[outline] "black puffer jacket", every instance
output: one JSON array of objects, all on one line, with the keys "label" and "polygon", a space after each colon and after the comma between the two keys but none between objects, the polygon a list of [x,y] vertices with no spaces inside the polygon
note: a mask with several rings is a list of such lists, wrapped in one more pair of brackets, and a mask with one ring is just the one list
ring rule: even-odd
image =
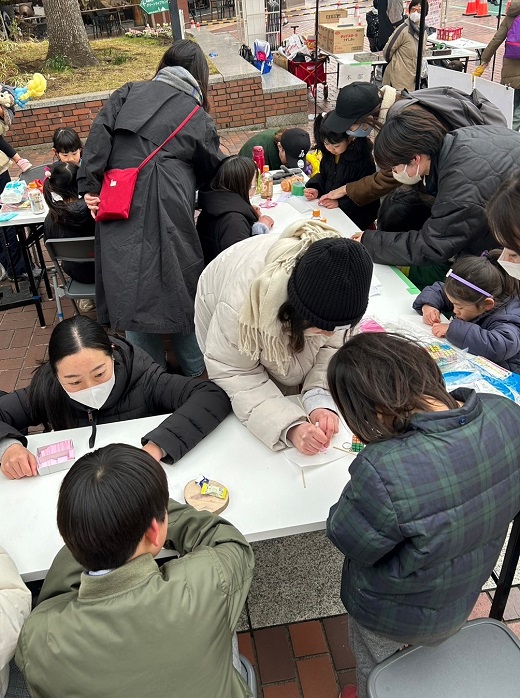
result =
[{"label": "black puffer jacket", "polygon": [[[230,412],[230,402],[224,391],[210,381],[200,381],[166,373],[142,350],[129,344],[125,340],[113,337],[115,365],[115,385],[104,406],[99,410],[93,410],[67,397],[66,401],[74,427],[90,426],[92,418],[96,425],[171,413],[159,426],[141,438],[142,445],[151,440],[167,452],[166,462],[176,462],[214,429]],[[38,425],[32,415],[28,397],[28,388],[0,396],[0,439],[9,438],[18,439],[26,447],[27,441],[20,431]]]},{"label": "black puffer jacket", "polygon": [[[58,238],[89,237],[95,235],[95,222],[84,200],[80,199],[69,204],[68,207],[71,213],[70,219],[65,227],[53,221],[50,213],[48,213],[44,221],[44,240]],[[94,262],[78,263],[80,262],[63,262],[62,266],[65,272],[74,280],[80,283],[91,284],[95,283],[95,266]]]},{"label": "black puffer jacket", "polygon": [[198,197],[199,204],[202,210],[197,221],[197,229],[203,252],[205,265],[207,265],[221,252],[236,243],[252,236],[252,226],[258,219],[252,206],[248,203],[238,194],[230,191],[212,190],[200,190]]},{"label": "black puffer jacket", "polygon": [[473,126],[456,130],[446,135],[438,157],[432,160],[432,166],[427,181],[427,192],[436,197],[430,217],[420,230],[393,232],[365,230],[362,241],[375,263],[402,265],[423,265],[447,262],[460,253],[479,255],[485,250],[496,247],[496,243],[489,230],[486,217],[485,206],[500,184],[520,167],[520,133],[498,126]]},{"label": "black puffer jacket", "polygon": [[[337,163],[334,155],[323,149],[319,172],[307,181],[306,188],[315,188],[319,193],[319,197],[352,182],[356,182],[365,176],[373,174],[376,170],[372,154],[371,142],[366,138],[355,138],[349,145],[347,149],[339,158]],[[358,206],[347,195],[338,200],[339,208],[362,230],[372,224],[376,218],[379,205],[379,199],[364,206]]]}]

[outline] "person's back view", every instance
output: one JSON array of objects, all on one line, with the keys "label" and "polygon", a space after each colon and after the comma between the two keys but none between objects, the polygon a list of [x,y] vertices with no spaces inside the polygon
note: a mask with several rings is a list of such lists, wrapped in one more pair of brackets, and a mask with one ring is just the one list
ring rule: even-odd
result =
[{"label": "person's back view", "polygon": [[[15,660],[27,681],[32,697],[120,698],[197,698],[208,695],[230,698],[245,698],[249,691],[233,664],[233,633],[247,595],[253,571],[253,553],[241,534],[225,520],[168,499],[168,486],[164,469],[148,453],[130,446],[115,444],[81,457],[63,479],[58,502],[58,526],[66,544],[53,563],[43,587],[38,605],[22,629]],[[180,559],[167,562],[160,569],[154,559],[164,545],[179,552]]]}]

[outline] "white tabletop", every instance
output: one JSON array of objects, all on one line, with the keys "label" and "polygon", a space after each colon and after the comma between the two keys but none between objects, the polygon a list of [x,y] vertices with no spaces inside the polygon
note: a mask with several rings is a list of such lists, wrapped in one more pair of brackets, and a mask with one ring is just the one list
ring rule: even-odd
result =
[{"label": "white tabletop", "polygon": [[0,227],[6,227],[16,225],[24,226],[43,222],[48,212],[48,208],[46,204],[44,204],[45,208],[44,212],[40,214],[33,213],[30,208],[22,211],[16,212],[16,216],[7,221],[0,221]]},{"label": "white tabletop", "polygon": [[[168,477],[171,496],[181,501],[184,485],[200,473],[224,483],[230,490],[230,503],[224,515],[238,527],[250,541],[279,537],[323,529],[331,505],[336,502],[348,478],[348,466],[352,459],[350,455],[328,464],[305,469],[305,488],[300,468],[286,459],[282,452],[274,453],[247,431],[234,415],[230,415],[216,430],[173,466],[164,466]],[[20,480],[8,480],[0,473],[0,543],[8,549],[24,579],[28,581],[43,578],[62,543],[56,524],[56,505],[59,488],[65,472]],[[370,298],[368,314],[387,319],[405,316],[408,321],[421,324],[420,317],[410,308],[414,296],[408,286],[391,267],[376,265],[375,273],[383,286],[383,294]],[[97,429],[96,448],[115,442],[123,442],[140,446],[140,437],[163,420],[160,416],[145,419],[102,425]],[[29,448],[33,453],[37,447],[66,438],[73,438],[77,458],[87,452],[90,427],[58,433],[37,434],[29,437]]]},{"label": "white tabletop", "polygon": [[[467,58],[476,60],[478,57],[474,51],[464,48],[457,48],[453,47],[449,54],[433,56],[424,56],[424,59],[429,62],[437,60],[448,59]],[[362,64],[353,57],[361,52],[355,53],[346,53],[330,54],[337,60],[340,65],[358,65]],[[377,60],[365,62],[365,64],[378,65],[384,65],[388,62],[381,56],[381,58]]]},{"label": "white tabletop", "polygon": [[462,38],[450,41],[439,39],[437,39],[437,34],[433,34],[428,37],[428,42],[435,43],[442,43],[449,47],[466,50],[474,51],[478,51],[486,48],[487,44],[482,42],[477,41],[470,39]]}]

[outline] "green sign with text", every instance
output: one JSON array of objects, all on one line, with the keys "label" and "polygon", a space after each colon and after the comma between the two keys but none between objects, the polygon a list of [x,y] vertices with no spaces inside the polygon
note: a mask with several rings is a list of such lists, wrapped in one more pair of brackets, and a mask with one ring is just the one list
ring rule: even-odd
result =
[{"label": "green sign with text", "polygon": [[140,7],[148,14],[152,14],[167,11],[169,10],[168,0],[142,0],[140,3]]}]

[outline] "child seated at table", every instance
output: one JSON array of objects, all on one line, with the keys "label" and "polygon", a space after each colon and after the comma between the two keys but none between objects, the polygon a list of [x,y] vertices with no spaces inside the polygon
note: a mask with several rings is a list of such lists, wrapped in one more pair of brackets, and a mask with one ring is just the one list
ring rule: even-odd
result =
[{"label": "child seated at table", "polygon": [[314,137],[316,146],[322,153],[320,171],[306,182],[305,197],[309,200],[320,198],[319,203],[327,208],[339,208],[362,230],[367,228],[375,221],[380,201],[373,202],[365,206],[357,206],[346,194],[338,199],[327,198],[328,193],[339,188],[345,188],[347,184],[375,172],[375,166],[372,154],[372,144],[367,137],[372,129],[361,124],[353,124],[349,131],[337,133],[329,129],[327,123],[330,114],[318,115],[314,123]]},{"label": "child seated at table", "polygon": [[27,440],[24,435],[28,427],[42,424],[48,432],[87,426],[92,428],[90,448],[95,447],[96,425],[159,415],[170,415],[141,438],[143,449],[160,461],[175,463],[216,427],[230,412],[229,400],[223,391],[213,383],[168,374],[154,362],[145,351],[118,337],[108,335],[102,327],[86,316],[76,315],[54,326],[48,345],[48,360],[36,369],[29,386],[0,397],[0,449],[1,471],[8,479],[17,479],[37,474],[36,458],[27,448]]},{"label": "child seated at table", "polygon": [[[4,698],[8,689],[9,680],[9,663],[14,655],[17,641],[21,628],[31,609],[31,593],[20,576],[13,561],[4,548],[0,545],[0,626],[1,630],[0,637],[0,698]],[[11,690],[9,695],[17,695]],[[12,683],[10,688],[14,689]]]},{"label": "child seated at table", "polygon": [[[349,467],[350,479],[337,503],[330,509],[326,534],[345,556],[340,595],[347,610],[350,646],[356,658],[357,698],[367,698],[366,683],[371,668],[407,645],[435,645],[457,632],[467,620],[503,546],[508,526],[520,509],[520,471],[518,464],[520,406],[507,398],[463,388],[447,393],[440,369],[424,348],[401,336],[382,333],[363,333],[352,338],[333,356],[328,369],[328,383],[333,398],[350,430],[366,445]],[[351,686],[343,695],[354,696]]]},{"label": "child seated at table", "polygon": [[431,209],[434,198],[419,191],[416,186],[403,185],[383,198],[377,216],[377,228],[390,232],[398,232],[405,229],[421,229],[423,225],[431,215]]},{"label": "child seated at table", "polygon": [[[519,282],[511,277],[497,262],[502,250],[483,253],[480,257],[470,256],[459,258],[447,275],[445,283],[437,282],[423,290],[414,301],[413,308],[423,316],[424,322],[432,327],[432,332],[436,337],[445,338],[458,348],[466,349],[473,354],[483,356],[509,370],[520,373],[520,313]],[[449,323],[440,322],[440,312],[455,315]]]},{"label": "child seated at table", "polygon": [[[178,698],[197,698],[210,695],[216,698],[245,698],[250,694],[240,674],[239,654],[234,652],[234,632],[250,586],[254,565],[253,552],[241,533],[224,519],[170,499],[165,471],[150,455],[130,445],[112,444],[81,457],[64,477],[57,503],[57,525],[66,545],[57,555],[47,575],[36,608],[28,618],[20,636],[15,659],[28,684],[31,695],[47,698],[58,696],[128,698],[150,696]],[[154,560],[164,546],[180,555],[159,567]]]},{"label": "child seated at table", "polygon": [[238,155],[233,155],[223,160],[208,189],[199,189],[198,200],[201,211],[196,225],[204,256],[205,265],[209,264],[218,254],[232,245],[253,235],[269,232],[274,223],[272,218],[261,213],[261,209],[250,204],[250,198],[256,191],[258,172],[256,165],[251,159]]},{"label": "child seated at table", "polygon": [[[78,166],[71,162],[59,161],[53,168],[50,176],[45,178],[43,188],[43,194],[49,210],[44,222],[44,239],[84,237],[94,236],[95,228],[95,222],[85,202],[78,194],[76,177],[77,177]],[[63,270],[75,281],[86,284],[93,284],[95,280],[95,267],[94,262],[82,263],[64,261],[62,265]],[[95,308],[95,302],[91,299],[80,299],[79,304],[80,310],[87,312]]]},{"label": "child seated at table", "polygon": [[52,148],[54,157],[62,162],[70,162],[78,166],[81,162],[83,145],[77,132],[68,126],[63,128],[57,128],[54,132],[52,142],[53,146]]}]

